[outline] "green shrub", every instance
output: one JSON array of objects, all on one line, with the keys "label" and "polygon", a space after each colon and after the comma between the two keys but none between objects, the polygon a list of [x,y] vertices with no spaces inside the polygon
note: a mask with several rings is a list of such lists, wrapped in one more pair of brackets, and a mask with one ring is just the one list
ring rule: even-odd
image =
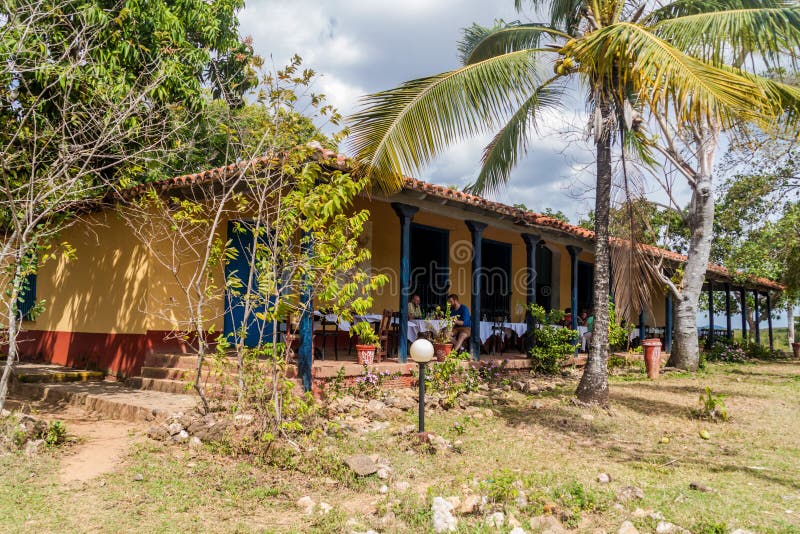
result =
[{"label": "green shrub", "polygon": [[63,443],[66,439],[66,426],[60,421],[52,421],[49,425],[47,431],[43,437],[46,444],[50,446],[55,446]]},{"label": "green shrub", "polygon": [[547,313],[543,307],[533,304],[529,309],[536,322],[541,325],[533,331],[534,346],[528,354],[531,361],[531,370],[537,373],[548,374],[557,374],[560,370],[561,364],[567,360],[575,351],[578,346],[578,333],[572,329],[555,326],[559,319],[564,315],[556,310]]},{"label": "green shrub", "polygon": [[724,338],[716,341],[709,350],[705,352],[705,360],[712,362],[737,363],[742,363],[747,361],[749,357],[745,349],[740,345],[734,341]]},{"label": "green shrub", "polygon": [[692,410],[692,415],[701,419],[705,419],[717,422],[719,421],[723,422],[728,420],[728,414],[722,395],[714,395],[709,387],[705,387],[705,395],[701,395],[699,399],[700,408]]}]

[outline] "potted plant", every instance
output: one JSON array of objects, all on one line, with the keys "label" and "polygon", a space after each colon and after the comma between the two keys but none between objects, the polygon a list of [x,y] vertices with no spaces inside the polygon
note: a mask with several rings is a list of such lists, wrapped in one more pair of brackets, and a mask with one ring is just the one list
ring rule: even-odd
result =
[{"label": "potted plant", "polygon": [[441,362],[445,361],[453,348],[452,337],[453,326],[455,319],[450,312],[450,307],[448,303],[444,311],[437,305],[432,318],[437,322],[428,322],[428,326],[432,333],[432,340],[434,348],[434,355],[437,361]]},{"label": "potted plant", "polygon": [[380,346],[379,338],[370,322],[362,321],[352,326],[351,331],[351,335],[357,335],[358,341],[356,348],[359,363],[363,365],[371,365],[374,360],[376,351]]}]

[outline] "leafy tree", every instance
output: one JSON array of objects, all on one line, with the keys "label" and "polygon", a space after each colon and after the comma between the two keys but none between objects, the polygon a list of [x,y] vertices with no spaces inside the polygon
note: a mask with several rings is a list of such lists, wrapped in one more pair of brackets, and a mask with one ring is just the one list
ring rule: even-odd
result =
[{"label": "leafy tree", "polygon": [[8,378],[17,356],[17,338],[21,326],[20,297],[25,298],[25,280],[55,253],[56,236],[75,219],[74,214],[102,198],[110,186],[125,185],[159,168],[162,156],[172,148],[180,110],[202,109],[204,88],[232,99],[254,83],[249,66],[252,55],[250,45],[239,38],[235,12],[242,5],[237,2],[192,0],[179,4],[160,1],[131,3],[83,0],[6,0],[0,3],[0,159],[3,167],[0,177],[0,222],[3,232],[0,257],[7,288],[2,297],[2,323],[9,352],[0,383],[0,408],[6,399]]},{"label": "leafy tree", "polygon": [[466,29],[460,48],[463,66],[455,70],[403,83],[400,87],[371,95],[352,121],[352,147],[365,175],[386,191],[401,188],[403,175],[417,173],[428,161],[454,142],[479,133],[499,130],[483,152],[483,166],[473,190],[490,191],[505,184],[513,167],[524,156],[542,110],[558,106],[571,78],[580,86],[589,109],[596,153],[595,244],[595,326],[591,349],[577,395],[583,401],[605,403],[608,398],[606,363],[608,353],[609,225],[615,145],[651,162],[642,128],[644,111],[655,117],[674,116],[681,121],[709,119],[728,126],[741,117],[775,117],[779,111],[774,98],[795,94],[778,84],[726,65],[723,60],[730,44],[735,49],[745,39],[754,39],[770,51],[789,41],[796,43],[797,8],[793,5],[747,0],[692,2],[679,0],[660,7],[618,0],[550,2],[514,0],[518,10],[525,4],[549,9],[548,24],[498,23],[491,27],[476,25]]}]

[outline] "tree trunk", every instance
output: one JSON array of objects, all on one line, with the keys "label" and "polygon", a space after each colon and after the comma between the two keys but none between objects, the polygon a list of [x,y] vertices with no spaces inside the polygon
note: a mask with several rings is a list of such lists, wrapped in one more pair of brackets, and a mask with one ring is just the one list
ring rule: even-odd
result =
[{"label": "tree trunk", "polygon": [[17,341],[20,324],[17,313],[17,301],[22,285],[22,274],[21,263],[22,253],[18,253],[16,258],[17,264],[15,270],[7,308],[8,314],[7,319],[8,321],[7,338],[8,352],[7,357],[0,382],[0,411],[4,408],[7,397],[12,370],[18,356],[18,345]]},{"label": "tree trunk", "polygon": [[[594,304],[594,320],[590,350],[581,380],[575,392],[581,402],[607,404],[609,395],[607,369],[609,321],[610,265],[609,242],[609,227],[610,198],[612,179],[611,148],[611,133],[605,127],[603,132],[598,137],[596,142],[597,160],[597,177],[595,211],[595,255],[593,296]],[[607,124],[610,112],[609,106],[601,106],[603,124]]]},{"label": "tree trunk", "polygon": [[704,282],[712,244],[714,215],[714,200],[712,179],[713,163],[718,143],[719,127],[714,125],[701,129],[702,137],[695,140],[698,146],[698,169],[695,175],[688,215],[688,224],[690,232],[690,241],[680,294],[676,295],[674,311],[675,329],[671,354],[667,365],[686,370],[697,370],[699,363],[699,350],[697,326],[697,309]]},{"label": "tree trunk", "polygon": [[791,350],[791,346],[795,341],[794,314],[794,306],[795,304],[791,299],[787,305],[788,336],[788,341],[790,350]]}]

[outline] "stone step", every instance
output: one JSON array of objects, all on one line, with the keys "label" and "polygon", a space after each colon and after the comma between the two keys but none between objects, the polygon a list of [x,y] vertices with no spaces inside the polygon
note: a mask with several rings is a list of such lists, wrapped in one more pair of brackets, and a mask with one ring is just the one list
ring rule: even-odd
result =
[{"label": "stone step", "polygon": [[197,406],[197,397],[184,394],[172,394],[136,389],[121,383],[97,381],[88,382],[42,383],[27,383],[13,382],[11,390],[14,395],[36,401],[59,404],[66,403],[99,413],[108,418],[139,422],[164,419],[177,412],[189,412]]},{"label": "stone step", "polygon": [[104,380],[106,374],[100,371],[73,369],[56,365],[48,364],[21,363],[16,365],[13,372],[15,380],[21,383],[52,383],[75,382],[100,381]]}]

